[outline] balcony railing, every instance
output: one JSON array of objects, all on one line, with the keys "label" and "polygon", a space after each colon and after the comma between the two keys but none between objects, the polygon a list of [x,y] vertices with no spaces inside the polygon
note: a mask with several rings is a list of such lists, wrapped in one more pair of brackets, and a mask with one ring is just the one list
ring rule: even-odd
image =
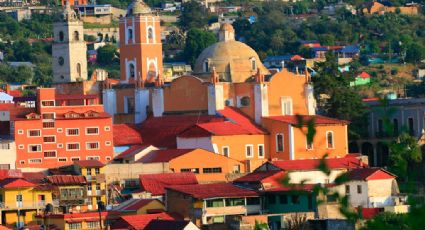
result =
[{"label": "balcony railing", "polygon": [[14,202],[8,203],[0,202],[0,209],[4,210],[8,210],[27,209],[40,209],[45,207],[47,203],[44,201],[39,201],[37,202],[31,202],[33,203],[25,202]]}]

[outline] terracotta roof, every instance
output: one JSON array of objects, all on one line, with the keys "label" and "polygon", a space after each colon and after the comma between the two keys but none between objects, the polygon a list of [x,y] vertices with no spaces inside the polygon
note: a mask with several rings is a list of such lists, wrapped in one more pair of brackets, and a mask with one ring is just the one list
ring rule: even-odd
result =
[{"label": "terracotta roof", "polygon": [[144,230],[149,223],[153,220],[159,220],[157,219],[168,220],[174,220],[177,218],[171,214],[167,213],[163,212],[165,213],[151,214],[145,214],[133,215],[123,216],[114,223],[111,227],[111,229],[116,229],[114,230],[121,229]]},{"label": "terracotta roof", "polygon": [[139,160],[138,161],[138,162],[147,163],[151,163],[168,162],[173,159],[177,157],[181,156],[194,150],[192,149],[168,149],[166,150],[155,150],[147,154]]},{"label": "terracotta roof", "polygon": [[304,59],[304,58],[299,55],[295,55],[291,57],[291,61],[305,60]]},{"label": "terracotta roof", "polygon": [[289,185],[281,183],[275,183],[273,187],[267,188],[264,190],[267,192],[281,192],[300,191],[306,191],[310,192],[314,190],[315,186],[318,186],[318,184],[289,184]]},{"label": "terracotta roof", "polygon": [[23,176],[23,174],[20,169],[8,169],[10,170],[4,169],[0,169],[0,180],[2,180],[6,178],[22,178]]},{"label": "terracotta roof", "polygon": [[252,172],[233,181],[236,182],[259,182],[264,179],[272,176],[278,173],[282,173],[282,171],[278,170],[274,170],[270,171],[264,171]]},{"label": "terracotta roof", "polygon": [[344,175],[350,180],[362,180],[367,181],[372,180],[391,179],[397,178],[396,177],[396,176],[380,168],[360,168],[358,169],[354,169],[349,171]]},{"label": "terracotta roof", "polygon": [[160,202],[158,200],[154,199],[133,199],[133,201],[128,203],[128,204],[124,206],[119,209],[120,212],[125,212],[136,211],[141,208],[156,200],[156,201]]},{"label": "terracotta roof", "polygon": [[[318,169],[319,164],[320,166],[321,159],[307,159],[305,160],[283,160],[271,161],[271,165],[272,164],[279,168],[286,171],[303,170],[313,170]],[[358,159],[354,156],[349,155],[343,158],[331,158],[325,160],[326,164],[329,169],[345,169],[362,168],[368,165],[364,163]]]},{"label": "terracotta roof", "polygon": [[101,167],[106,166],[103,163],[97,160],[80,160],[78,161],[74,161],[74,164],[79,166],[82,167]]},{"label": "terracotta roof", "polygon": [[7,178],[0,181],[0,188],[13,188],[30,187],[34,187],[37,185],[35,184],[30,182],[22,178]]},{"label": "terracotta roof", "polygon": [[151,145],[158,147],[169,148],[177,148],[176,138],[181,132],[197,124],[202,123],[214,121],[224,120],[224,118],[214,116],[206,115],[167,115],[160,117],[150,117],[141,124],[141,129],[140,131],[143,139],[143,143]]},{"label": "terracotta roof", "polygon": [[152,193],[152,195],[161,195],[165,194],[165,186],[174,185],[194,185],[199,184],[194,173],[160,173],[158,174],[143,174],[139,176],[142,191],[146,191]]},{"label": "terracotta roof", "polygon": [[368,73],[363,71],[364,72],[362,72],[356,77],[359,77],[363,79],[366,79],[371,77]]},{"label": "terracotta roof", "polygon": [[156,220],[152,220],[144,229],[145,230],[184,230],[190,222],[191,221],[179,220],[162,220],[154,219]]},{"label": "terracotta roof", "polygon": [[189,195],[193,197],[199,199],[214,198],[227,197],[225,198],[240,197],[255,197],[259,195],[256,191],[245,189],[237,186],[230,183],[219,183],[215,184],[208,184],[186,185],[178,185],[168,186],[165,188],[172,190]]},{"label": "terracotta roof", "polygon": [[52,176],[48,176],[47,178],[49,182],[55,185],[82,185],[86,184],[86,180],[84,176],[66,175],[56,175]]},{"label": "terracotta roof", "polygon": [[132,146],[128,149],[123,152],[122,152],[115,157],[114,159],[123,159],[128,157],[133,156],[138,153],[140,152],[147,147],[149,146],[145,145],[135,145],[133,146]]},{"label": "terracotta roof", "polygon": [[20,90],[11,90],[8,92],[6,93],[10,95],[10,96],[17,97],[22,97],[22,91]]},{"label": "terracotta roof", "polygon": [[22,174],[23,178],[24,178],[29,181],[36,184],[39,183],[44,183],[44,181],[47,177],[44,173],[40,172],[23,172]]},{"label": "terracotta roof", "polygon": [[338,124],[348,124],[349,122],[347,121],[323,116],[319,115],[286,115],[282,116],[273,116],[265,117],[265,119],[269,119],[277,121],[279,121],[294,125],[298,125],[301,119],[303,122],[303,124],[313,119],[314,119],[316,125]]},{"label": "terracotta roof", "polygon": [[113,127],[113,136],[114,146],[135,145],[140,145],[142,142],[142,137],[140,132],[140,128],[135,125],[129,124],[114,124]]}]

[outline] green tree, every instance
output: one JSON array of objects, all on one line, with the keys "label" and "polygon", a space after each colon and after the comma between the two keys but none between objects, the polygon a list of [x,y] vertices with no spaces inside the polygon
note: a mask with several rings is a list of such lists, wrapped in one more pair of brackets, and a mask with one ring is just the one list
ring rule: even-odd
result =
[{"label": "green tree", "polygon": [[190,1],[182,4],[182,12],[178,19],[179,26],[183,31],[187,31],[192,28],[206,28],[208,24],[209,14],[206,10],[201,4],[201,3],[197,1],[192,0]]},{"label": "green tree", "polygon": [[406,230],[411,229],[408,224],[407,219],[405,214],[400,214],[385,212],[378,214],[376,217],[371,220],[367,221],[365,225],[362,229],[365,230]]},{"label": "green tree", "polygon": [[108,44],[102,47],[98,48],[97,53],[97,62],[101,65],[109,65],[114,63],[115,61],[116,46]]},{"label": "green tree", "polygon": [[269,230],[269,228],[267,224],[268,223],[263,223],[256,220],[255,222],[254,229],[255,230]]},{"label": "green tree", "polygon": [[190,29],[187,33],[184,51],[184,55],[185,59],[186,60],[191,64],[193,65],[196,59],[203,50],[212,44],[216,42],[216,38],[214,34],[208,31],[205,31],[200,29],[192,28],[194,29]]},{"label": "green tree", "polygon": [[405,58],[407,62],[414,63],[416,64],[425,59],[425,47],[417,43],[411,43],[408,47],[406,53],[406,58]]}]

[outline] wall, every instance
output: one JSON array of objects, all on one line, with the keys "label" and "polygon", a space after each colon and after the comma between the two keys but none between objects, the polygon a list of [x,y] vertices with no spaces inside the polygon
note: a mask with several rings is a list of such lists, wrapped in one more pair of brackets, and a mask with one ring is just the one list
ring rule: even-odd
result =
[{"label": "wall", "polygon": [[191,138],[187,138],[177,137],[176,142],[177,140],[177,148],[180,149],[200,148],[203,149],[213,152],[214,152],[214,149],[211,142],[211,137],[207,137]]},{"label": "wall", "polygon": [[307,184],[317,184],[319,183],[324,184],[333,183],[336,177],[347,171],[344,169],[337,169],[335,170],[331,170],[329,176],[324,173],[323,172],[318,170],[300,171],[293,171],[289,172],[290,183],[298,184],[303,182],[303,181]]},{"label": "wall", "polygon": [[9,165],[10,169],[15,169],[16,163],[16,145],[14,141],[10,140],[0,140],[0,153],[1,151],[0,164],[3,165]]},{"label": "wall", "polygon": [[161,164],[150,164],[135,163],[131,164],[109,164],[105,166],[106,181],[108,184],[117,181],[122,181],[128,179],[138,179],[140,174],[157,173],[170,172],[168,167],[165,167]]},{"label": "wall", "polygon": [[169,87],[164,88],[164,112],[187,111],[204,111],[208,110],[208,91],[207,84],[204,83],[199,79],[192,76],[183,76],[174,80]]},{"label": "wall", "polygon": [[157,200],[155,200],[137,210],[137,214],[147,214],[148,209],[149,210],[154,210],[152,209],[159,210],[165,210],[165,207],[163,203]]},{"label": "wall", "polygon": [[183,218],[184,219],[188,218],[193,221],[192,222],[196,223],[193,218],[192,213],[193,204],[192,197],[176,192],[172,190],[166,189],[166,206],[167,212],[174,212],[180,214]]},{"label": "wall", "polygon": [[[306,212],[313,211],[316,205],[315,197],[311,194],[307,194],[300,192],[299,192],[295,195],[298,195],[300,200],[299,204],[292,203],[292,198],[295,194],[285,193],[267,193],[265,197],[266,198],[266,202],[265,206],[269,213],[280,213],[301,212]],[[277,201],[273,204],[272,204],[268,202],[268,197],[270,196],[274,196],[276,200]],[[280,199],[280,195],[286,195],[287,199],[288,199],[288,203],[283,203]],[[309,195],[311,198],[311,203],[312,205],[310,209],[308,205],[308,204]]]},{"label": "wall", "polygon": [[[360,206],[365,207],[369,207],[368,204],[368,186],[367,182],[363,181],[350,181],[345,184],[350,186],[349,200],[350,204],[354,207],[358,207]],[[357,187],[359,184],[362,188],[362,193],[359,194],[357,191]]]}]

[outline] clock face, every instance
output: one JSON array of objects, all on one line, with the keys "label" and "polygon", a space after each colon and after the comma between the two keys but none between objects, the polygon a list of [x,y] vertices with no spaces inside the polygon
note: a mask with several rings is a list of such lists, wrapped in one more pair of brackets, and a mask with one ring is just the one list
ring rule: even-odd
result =
[{"label": "clock face", "polygon": [[64,63],[64,58],[63,57],[59,57],[58,60],[59,65],[61,65],[61,67]]}]

